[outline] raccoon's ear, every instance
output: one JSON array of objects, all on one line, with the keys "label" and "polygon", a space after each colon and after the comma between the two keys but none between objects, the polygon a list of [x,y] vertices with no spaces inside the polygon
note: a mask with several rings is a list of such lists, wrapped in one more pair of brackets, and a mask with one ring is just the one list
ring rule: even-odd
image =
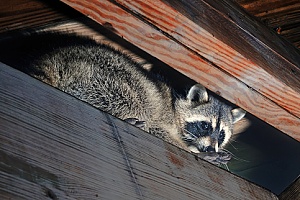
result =
[{"label": "raccoon's ear", "polygon": [[245,115],[246,113],[246,111],[241,108],[235,108],[237,109],[232,109],[231,111],[233,118],[233,123],[235,123],[242,119]]},{"label": "raccoon's ear", "polygon": [[187,95],[187,99],[191,101],[192,102],[196,103],[200,103],[200,104],[208,102],[208,94],[205,87],[199,84],[195,84],[195,85],[191,87]]}]

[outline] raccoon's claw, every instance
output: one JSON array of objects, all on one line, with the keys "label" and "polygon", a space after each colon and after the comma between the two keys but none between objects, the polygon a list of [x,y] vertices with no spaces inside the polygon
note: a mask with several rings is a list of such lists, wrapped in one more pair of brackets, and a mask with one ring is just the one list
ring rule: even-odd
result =
[{"label": "raccoon's claw", "polygon": [[126,121],[128,123],[133,125],[143,130],[144,130],[145,126],[145,121],[140,121],[136,118],[128,118],[123,121]]},{"label": "raccoon's claw", "polygon": [[223,152],[202,152],[198,154],[197,155],[197,156],[215,165],[219,165],[222,164],[226,165],[231,159],[231,155],[227,153]]},{"label": "raccoon's claw", "polygon": [[219,154],[218,152],[218,155],[214,161],[212,161],[212,163],[218,165],[222,164],[226,165],[231,159],[231,155],[229,154],[221,154],[223,153]]}]

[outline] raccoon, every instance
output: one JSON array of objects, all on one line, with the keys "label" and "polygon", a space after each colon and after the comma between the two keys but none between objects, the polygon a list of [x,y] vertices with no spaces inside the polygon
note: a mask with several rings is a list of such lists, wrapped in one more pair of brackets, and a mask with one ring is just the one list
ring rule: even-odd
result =
[{"label": "raccoon", "polygon": [[102,110],[135,125],[140,128],[186,150],[194,152],[218,152],[229,140],[232,134],[233,124],[243,118],[245,111],[240,108],[233,109],[228,105],[209,95],[202,85],[196,84],[189,88],[184,97],[171,87],[166,78],[160,75],[144,69],[142,65],[136,62],[129,56],[109,46],[98,43],[92,39],[77,35],[47,32],[22,37],[15,40],[2,42],[1,46],[7,48],[2,48],[0,56],[1,61],[30,75]]}]

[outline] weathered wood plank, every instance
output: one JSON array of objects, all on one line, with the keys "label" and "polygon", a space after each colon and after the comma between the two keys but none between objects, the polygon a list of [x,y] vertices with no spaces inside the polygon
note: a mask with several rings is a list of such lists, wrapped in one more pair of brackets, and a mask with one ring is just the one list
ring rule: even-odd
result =
[{"label": "weathered wood plank", "polygon": [[[68,96],[29,77],[23,78],[24,74],[9,69],[1,64],[0,93],[0,123],[1,127],[0,136],[0,148],[2,177],[0,181],[0,190],[16,197],[31,199],[44,199],[40,196],[49,196],[51,192],[59,199],[63,199],[67,196],[79,199],[123,199],[139,199],[136,190],[136,185],[129,175],[127,164],[116,139],[112,132],[112,125],[98,119],[99,117],[106,119],[107,116],[85,104],[72,97]],[[11,182],[11,176],[16,178]],[[36,190],[31,195],[30,190]],[[46,189],[47,193],[42,188]]]},{"label": "weathered wood plank", "polygon": [[[197,4],[193,5],[196,1],[185,1],[185,3],[173,0],[172,4],[178,11],[163,1],[156,0],[152,1],[94,1],[62,0],[64,2],[88,16],[104,26],[110,28],[117,34],[191,78],[201,83],[211,90],[248,111],[298,140],[300,140],[299,128],[300,124],[300,98],[298,76],[300,70],[295,64],[299,65],[298,54],[292,51],[291,56],[292,62],[276,52],[274,45],[270,46],[262,42],[262,37],[257,37],[242,27],[227,16],[219,6],[211,5],[206,1],[197,1]],[[235,37],[228,38],[233,33],[226,28],[227,33],[222,30],[222,26],[218,28],[218,34],[224,34],[228,37],[221,37],[222,41],[216,38],[211,28],[207,31],[202,28],[204,18],[208,27],[213,16],[219,18],[234,28]],[[223,41],[236,41],[241,46],[251,46],[247,49],[233,49],[235,43],[228,46]],[[273,66],[274,61],[278,62],[275,68],[277,75],[271,74],[269,68]],[[246,55],[239,54],[240,50],[244,53],[258,58],[249,60]],[[200,13],[207,9],[217,15],[211,15]],[[281,75],[293,83],[286,85],[286,81],[281,79]],[[252,25],[260,27],[259,34],[263,34],[264,29],[258,24]],[[234,8],[238,14],[243,14],[238,8]],[[285,72],[289,68],[296,73]],[[277,41],[278,38],[273,35],[271,39]],[[237,36],[242,31],[244,38]],[[251,24],[251,19],[245,20]],[[279,41],[282,46],[285,42]],[[192,20],[182,14],[188,15]],[[256,60],[262,59],[263,63]],[[182,3],[182,7],[177,6]],[[240,15],[236,14],[234,18]]]},{"label": "weathered wood plank", "polygon": [[159,139],[100,111],[68,95],[38,81],[20,72],[1,64],[0,69],[0,169],[0,198],[5,199],[42,199],[46,198],[53,199],[206,199],[221,199],[225,197],[229,199],[277,199],[275,195],[226,171],[199,159],[195,159],[195,156],[166,143]]}]

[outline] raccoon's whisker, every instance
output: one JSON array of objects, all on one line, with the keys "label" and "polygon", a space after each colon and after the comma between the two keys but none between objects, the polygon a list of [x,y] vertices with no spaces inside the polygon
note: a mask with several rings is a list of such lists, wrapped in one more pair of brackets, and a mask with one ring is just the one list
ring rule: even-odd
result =
[{"label": "raccoon's whisker", "polygon": [[246,162],[251,162],[248,160],[242,159],[234,155],[233,154],[233,158],[239,161]]},{"label": "raccoon's whisker", "polygon": [[235,137],[231,137],[230,140],[230,141],[235,142],[239,142],[233,138]]},{"label": "raccoon's whisker", "polygon": [[228,143],[229,144],[236,150],[237,150],[239,149],[235,147],[232,143],[232,141],[234,142],[238,142],[234,140],[230,140]]},{"label": "raccoon's whisker", "polygon": [[218,149],[221,151],[219,152],[225,152],[231,155],[233,155],[229,150],[222,148]]},{"label": "raccoon's whisker", "polygon": [[186,129],[182,129],[189,134],[194,138],[196,138],[198,137]]},{"label": "raccoon's whisker", "polygon": [[222,164],[228,172],[229,170],[230,172],[229,168],[227,164]]},{"label": "raccoon's whisker", "polygon": [[232,157],[233,158],[239,161],[247,162],[251,162],[250,161],[242,159],[238,157],[234,154],[228,150],[226,149],[223,149],[223,148],[219,150],[227,153],[231,155]]},{"label": "raccoon's whisker", "polygon": [[233,154],[233,153],[226,149],[222,148],[221,147],[220,152],[224,152],[231,155],[233,158],[237,158],[238,157]]},{"label": "raccoon's whisker", "polygon": [[[229,153],[233,156],[234,159],[245,162],[250,162],[250,161],[242,159],[238,157],[229,151],[225,149],[222,149],[225,151]],[[238,148],[233,145],[232,142],[237,142],[238,144],[238,141],[237,141],[232,138],[231,138],[229,142],[227,143],[229,144],[236,150],[238,150]]]}]

